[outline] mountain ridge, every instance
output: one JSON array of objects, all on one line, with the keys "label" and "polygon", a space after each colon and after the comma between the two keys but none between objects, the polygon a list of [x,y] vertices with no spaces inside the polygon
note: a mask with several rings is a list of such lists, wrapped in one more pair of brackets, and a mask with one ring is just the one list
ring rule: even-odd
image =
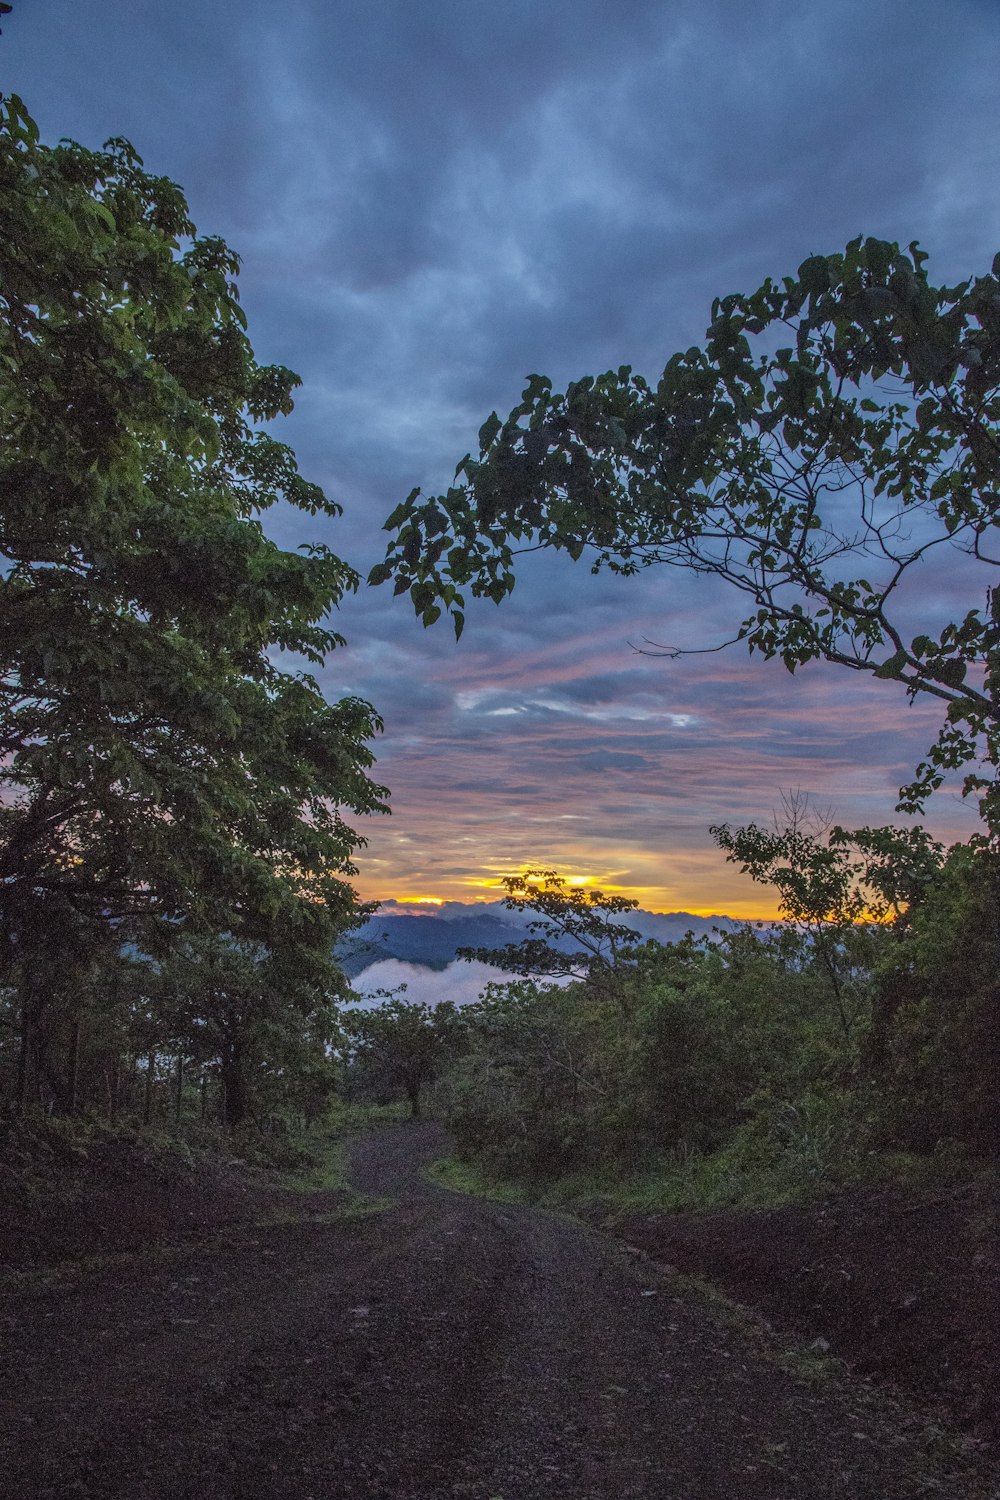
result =
[{"label": "mountain ridge", "polygon": [[[523,941],[530,923],[538,919],[538,914],[530,909],[510,910],[502,902],[469,904],[448,901],[432,914],[400,911],[397,903],[384,903],[388,910],[380,909],[338,944],[337,955],[345,974],[352,980],[372,965],[388,958],[442,970],[455,960],[459,948],[500,948]],[[680,941],[688,931],[711,936],[713,926],[729,932],[740,925],[739,920],[720,914],[702,917],[686,912],[658,913],[636,910],[621,915],[620,924],[637,932],[640,937],[665,944]],[[572,942],[557,945],[573,949]]]}]

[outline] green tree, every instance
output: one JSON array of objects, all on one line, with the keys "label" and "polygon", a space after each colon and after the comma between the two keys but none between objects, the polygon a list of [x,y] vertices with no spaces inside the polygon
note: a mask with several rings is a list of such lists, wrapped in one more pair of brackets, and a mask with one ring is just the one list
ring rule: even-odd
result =
[{"label": "green tree", "polygon": [[874,1019],[869,1060],[877,1093],[879,1118],[889,1141],[922,1151],[932,1150],[940,1141],[956,1141],[974,1153],[995,1156],[1000,1143],[1000,989],[995,946],[983,936],[1000,930],[1000,861],[992,850],[960,844],[950,849],[899,923],[896,938],[875,971]]},{"label": "green tree", "polygon": [[77,1112],[81,1037],[87,1028],[85,1017],[94,1007],[94,998],[109,965],[120,960],[112,931],[97,931],[60,894],[48,893],[35,904],[33,941],[28,952],[20,954],[11,974],[9,1028],[11,1041],[16,1040],[16,1048],[0,1044],[0,1054],[5,1052],[14,1069],[0,1086],[19,1114],[34,1103],[72,1114]]},{"label": "green tree", "polygon": [[265,535],[260,517],[276,503],[332,518],[339,508],[299,475],[292,452],[263,426],[291,409],[296,375],[256,364],[237,295],[238,257],[218,238],[198,237],[178,186],[146,172],[133,147],[117,139],[97,153],[73,143],[45,147],[19,98],[0,103],[0,756],[1,963],[14,968],[45,939],[38,913],[56,897],[99,925],[119,916],[167,921],[166,931],[225,933],[323,968],[336,934],[354,915],[351,854],[363,840],[342,816],[381,808],[382,789],[370,782],[368,740],[380,726],[371,706],[353,698],[327,704],[308,669],[340,642],[325,618],[358,580],[325,545],[285,550]]},{"label": "green tree", "polygon": [[481,1157],[491,1170],[545,1178],[571,1169],[603,1150],[613,1151],[616,1144],[603,1128],[612,1082],[612,1064],[601,1042],[612,1015],[581,982],[565,986],[520,980],[487,985],[478,1003],[463,1009],[467,1044],[446,1075],[441,1091],[449,1125],[462,1155]]},{"label": "green tree", "polygon": [[359,1062],[382,1082],[405,1093],[414,1119],[420,1116],[423,1095],[459,1042],[463,1028],[461,1014],[450,1001],[434,1006],[410,1002],[395,996],[369,1010],[347,1010],[341,1018],[351,1045],[355,1064]]},{"label": "green tree", "polygon": [[710,831],[727,858],[758,882],[774,886],[779,892],[779,909],[784,920],[807,940],[802,956],[825,977],[845,1040],[869,995],[868,981],[886,930],[882,924],[901,917],[910,901],[919,896],[939,867],[943,850],[922,828],[867,828],[851,832],[838,827],[811,830],[798,814],[806,809],[787,799],[788,823],[769,829],[753,824],[733,830],[727,825],[713,826]]},{"label": "green tree", "polygon": [[[531,375],[521,402],[504,421],[493,412],[479,432],[479,457],[462,459],[448,493],[424,500],[417,489],[387,519],[395,538],[370,580],[407,592],[426,626],[448,611],[461,632],[465,591],[500,602],[514,587],[518,553],[549,547],[623,574],[666,564],[724,579],[747,604],[733,638],[793,670],[816,658],[904,685],[910,697],[932,696],[946,708],[941,734],[901,798],[913,811],[949,771],[981,762],[966,778],[993,830],[1000,828],[1000,592],[994,589],[1000,499],[1000,256],[988,274],[948,287],[930,283],[922,251],[872,239],[857,239],[841,254],[811,257],[781,283],[715,301],[704,345],[674,354],[655,386],[627,367],[574,382],[557,394],[545,377]],[[912,587],[938,555],[952,548],[964,553],[965,602],[951,619],[913,628]]]},{"label": "green tree", "polygon": [[469,961],[479,961],[525,977],[586,980],[592,990],[622,993],[613,980],[634,958],[642,940],[637,932],[614,919],[639,906],[635,899],[610,895],[599,890],[571,886],[554,870],[530,869],[522,874],[503,877],[507,894],[503,903],[511,911],[531,910],[539,915],[528,924],[528,938],[500,949],[459,948],[456,956]]},{"label": "green tree", "polygon": [[333,980],[324,985],[322,970],[305,977],[282,950],[274,951],[222,937],[202,936],[172,941],[164,962],[157,967],[154,1014],[151,1018],[150,1046],[159,1045],[166,1053],[211,1069],[222,1085],[224,1121],[233,1130],[250,1120],[289,1111],[317,1114],[316,1090],[330,1092],[333,1081],[332,1045],[341,1035],[336,1009],[338,991]]}]

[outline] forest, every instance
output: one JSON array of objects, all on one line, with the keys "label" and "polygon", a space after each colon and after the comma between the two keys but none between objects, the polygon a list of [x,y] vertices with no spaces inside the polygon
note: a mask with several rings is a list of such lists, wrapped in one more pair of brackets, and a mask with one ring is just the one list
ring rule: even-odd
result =
[{"label": "forest", "polygon": [[[1000,1144],[997,799],[1000,595],[993,590],[1000,389],[1000,266],[958,287],[934,288],[919,250],[863,240],[750,297],[717,303],[705,347],[674,357],[656,389],[623,368],[556,394],[537,376],[507,421],[491,416],[447,496],[410,499],[389,518],[390,549],[369,580],[409,594],[425,626],[448,613],[462,631],[463,587],[501,602],[513,587],[518,543],[551,547],[624,572],[675,565],[724,577],[753,605],[738,638],[793,670],[821,657],[941,703],[942,732],[900,797],[910,814],[959,772],[982,820],[970,841],[944,850],[918,824],[842,830],[799,793],[755,825],[711,830],[722,854],[772,893],[781,921],[666,945],[639,941],[628,927],[629,899],[576,891],[551,870],[509,876],[508,899],[538,914],[532,937],[514,950],[472,952],[517,976],[469,1007],[357,1009],[333,948],[367,913],[349,885],[363,838],[346,819],[385,810],[387,791],[370,779],[377,710],[356,698],[327,703],[310,671],[341,643],[328,617],[361,579],[325,545],[285,551],[261,523],[274,505],[332,519],[338,511],[269,429],[291,407],[296,375],[256,364],[238,298],[238,257],[220,239],[199,237],[178,186],[148,173],[130,143],[46,146],[21,100],[9,96],[0,118],[2,341],[2,805],[0,809],[0,1094],[8,1133],[45,1120],[263,1137],[318,1127],[350,1099],[401,1097],[446,1118],[462,1155],[497,1175],[542,1182],[583,1174],[655,1177],[664,1204],[774,1201],[902,1171],[976,1172]],[[908,641],[894,610],[900,578],[940,545],[958,546],[987,575],[963,616]],[[820,508],[834,481],[861,497],[853,541]],[[780,322],[796,347],[755,355],[750,342]]]},{"label": "forest", "polygon": [[[640,940],[627,926],[628,901],[569,889],[553,871],[510,878],[510,898],[537,913],[537,934],[521,945],[467,953],[520,975],[513,984],[492,984],[477,1005],[458,1009],[393,1005],[353,1019],[361,1043],[348,1070],[355,1084],[383,1099],[404,1091],[416,1114],[428,1097],[449,1122],[460,1155],[496,1179],[524,1181],[543,1193],[562,1180],[572,1194],[632,1182],[632,1192],[668,1208],[717,1207],[807,1200],[849,1183],[952,1180],[994,1162],[1000,1125],[997,1108],[996,859],[988,849],[958,845],[946,852],[917,832],[808,830],[798,805],[799,825],[715,831],[728,856],[781,891],[782,921],[669,945]],[[569,934],[581,944],[574,955],[545,941]]]}]

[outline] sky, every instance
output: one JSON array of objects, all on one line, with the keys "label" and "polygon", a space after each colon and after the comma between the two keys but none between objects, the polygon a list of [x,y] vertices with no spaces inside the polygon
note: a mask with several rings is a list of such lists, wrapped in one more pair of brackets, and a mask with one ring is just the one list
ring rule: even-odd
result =
[{"label": "sky", "polygon": [[[383,519],[413,487],[444,488],[491,408],[507,413],[531,371],[564,381],[627,363],[654,379],[672,353],[702,339],[713,298],[793,271],[808,254],[834,252],[859,233],[923,245],[940,282],[987,270],[1000,244],[1000,3],[996,0],[616,0],[506,0],[356,0],[215,0],[17,0],[0,37],[0,88],[21,94],[49,142],[66,135],[94,147],[113,135],[132,139],[150,169],[182,184],[200,232],[222,235],[243,257],[240,290],[258,360],[289,365],[304,378],[294,414],[280,426],[305,474],[345,507],[334,527],[297,516],[273,522],[284,544],[323,539],[364,574],[384,553]],[[426,632],[389,589],[364,589],[344,602],[335,625],[348,640],[321,672],[325,692],[369,699],[384,719],[375,776],[391,788],[392,818],[367,821],[355,885],[365,899],[491,901],[503,874],[535,865],[635,897],[648,910],[771,916],[775,899],[722,860],[708,825],[768,820],[784,794],[800,790],[845,826],[894,822],[895,791],[936,736],[934,706],[908,705],[901,688],[819,664],[794,675],[733,650],[669,661],[642,653],[644,641],[699,647],[725,640],[741,617],[739,601],[683,574],[657,570],[623,581],[549,556],[529,561],[509,602],[472,607],[460,644],[445,623]],[[968,838],[978,826],[974,810],[946,790],[926,821],[941,839]],[[946,573],[934,585],[944,601],[960,588]]]}]

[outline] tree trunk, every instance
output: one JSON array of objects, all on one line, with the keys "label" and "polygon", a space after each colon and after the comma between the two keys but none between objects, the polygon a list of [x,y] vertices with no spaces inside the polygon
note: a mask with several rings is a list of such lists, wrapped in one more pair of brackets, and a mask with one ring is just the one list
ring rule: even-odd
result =
[{"label": "tree trunk", "polygon": [[67,1072],[66,1103],[67,1113],[72,1116],[78,1112],[79,1077],[81,1030],[81,1022],[78,1015],[72,1023]]},{"label": "tree trunk", "polygon": [[120,1089],[122,1060],[119,1052],[115,1051],[112,1055],[106,1071],[108,1090],[108,1119],[110,1124],[114,1124],[117,1119],[120,1100]]},{"label": "tree trunk", "polygon": [[147,1058],[144,1101],[143,1122],[146,1126],[151,1124],[152,1117],[153,1089],[156,1055],[155,1051],[150,1051]]},{"label": "tree trunk", "polygon": [[221,1061],[221,1075],[223,1086],[224,1108],[224,1118],[227,1132],[237,1128],[245,1121],[249,1113],[249,1093],[238,1055]]},{"label": "tree trunk", "polygon": [[179,1126],[182,1112],[184,1077],[184,1056],[180,1052],[177,1057],[176,1065],[175,1105],[174,1116],[175,1126]]},{"label": "tree trunk", "polygon": [[14,1103],[14,1113],[20,1117],[26,1113],[30,1088],[31,1067],[30,1062],[32,1051],[34,1020],[34,1006],[31,986],[27,975],[22,974],[20,985],[20,1041]]}]

